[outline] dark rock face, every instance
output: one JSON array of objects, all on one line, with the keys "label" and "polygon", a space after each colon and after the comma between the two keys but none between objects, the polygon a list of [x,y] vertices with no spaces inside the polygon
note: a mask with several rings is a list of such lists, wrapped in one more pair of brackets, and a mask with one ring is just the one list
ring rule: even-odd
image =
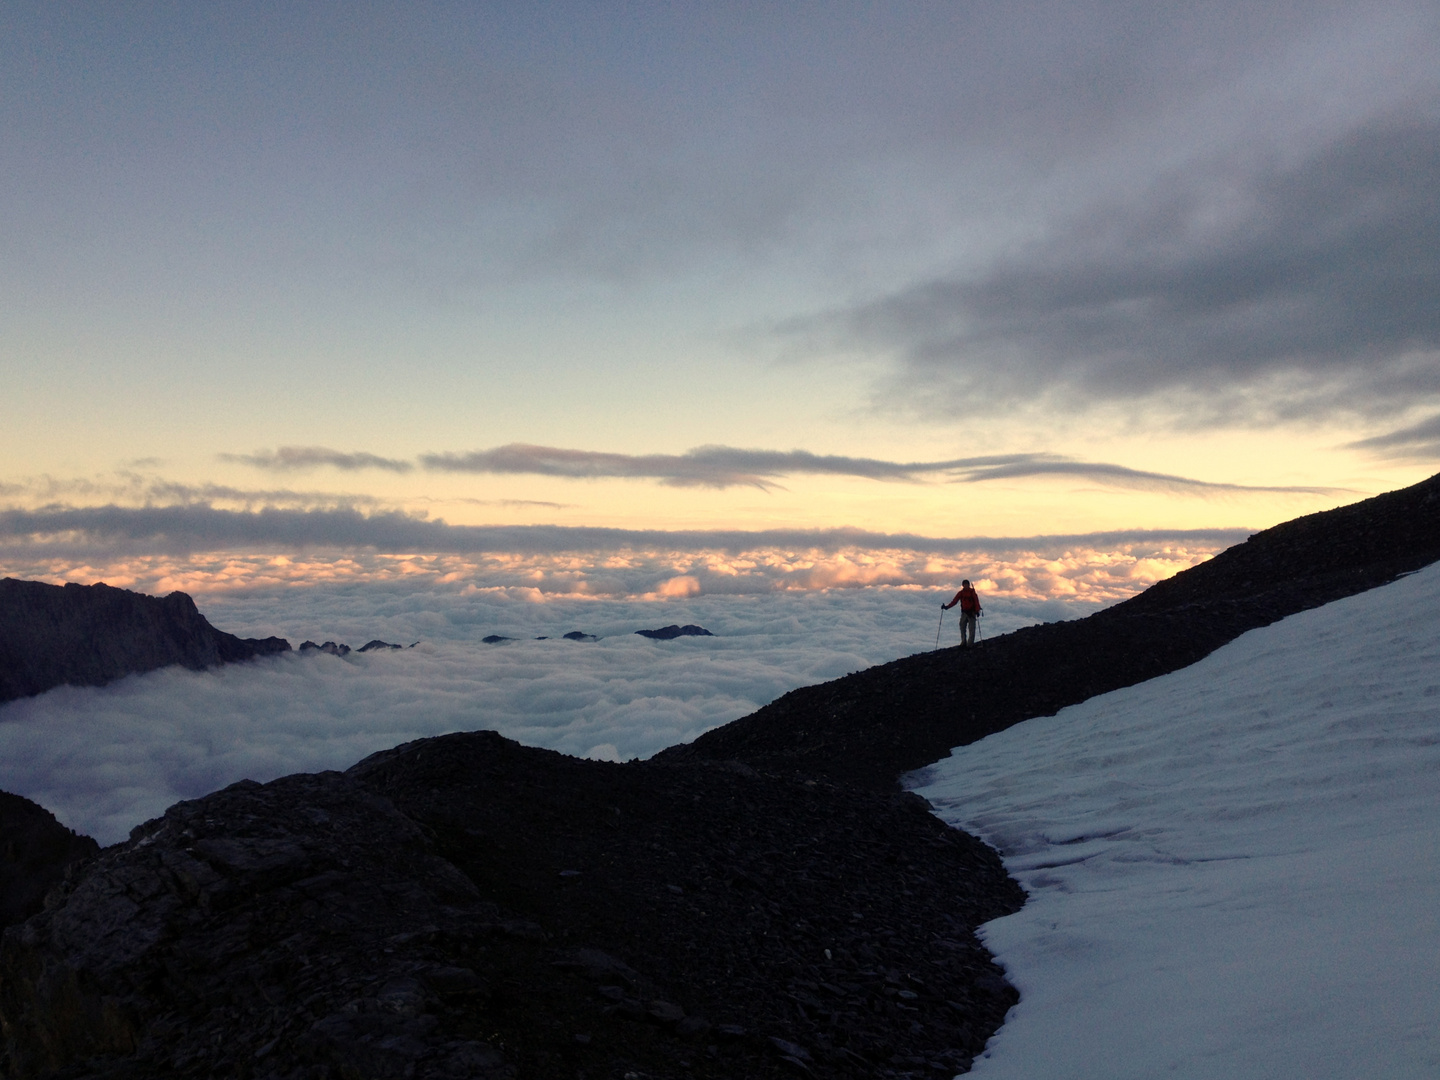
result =
[{"label": "dark rock face", "polygon": [[406,646],[386,642],[379,639],[373,639],[360,647],[357,651],[363,653],[379,650],[403,650]]},{"label": "dark rock face", "polygon": [[314,1063],[330,1065],[330,1075],[399,1076],[423,1058],[431,1076],[502,1076],[499,1053],[456,1032],[435,1038],[436,1020],[426,1009],[466,988],[460,973],[427,961],[432,942],[485,940],[496,917],[461,873],[433,853],[421,830],[386,801],[338,773],[291,777],[265,786],[244,782],[195,802],[181,803],[96,859],[60,904],[6,933],[0,948],[0,1022],[6,1036],[2,1072],[9,1077],[46,1076],[65,1066],[84,1076],[245,1075],[289,1074]]},{"label": "dark rock face", "polygon": [[1017,908],[1023,898],[987,847],[938,823],[917,798],[765,776],[743,765],[620,765],[576,760],[479,732],[420,741],[371,757],[348,771],[237,785],[172,809],[96,859],[48,910],[6,932],[0,952],[0,1025],[5,1075],[318,1077],[790,1076],[949,1076],[966,1067],[1016,998],[971,932],[976,924]]},{"label": "dark rock face", "polygon": [[99,686],[130,674],[178,664],[194,670],[290,650],[283,638],[241,639],[212,628],[187,594],[176,592],[160,599],[101,584],[60,586],[6,578],[0,581],[0,702],[41,693],[60,685]]},{"label": "dark rock face", "polygon": [[25,798],[0,790],[0,928],[22,922],[41,910],[46,894],[62,881],[69,868],[95,855],[100,849],[94,840],[77,834],[60,824],[50,812]]},{"label": "dark rock face", "polygon": [[321,645],[307,639],[299,647],[297,651],[302,654],[317,652],[335,656],[346,656],[352,651],[348,645],[337,643],[333,641],[326,641]]},{"label": "dark rock face", "polygon": [[564,640],[587,642],[593,642],[599,640],[597,636],[588,634],[581,631],[572,631],[563,635]]},{"label": "dark rock face", "polygon": [[1440,475],[1412,487],[1276,526],[1122,603],[1081,620],[1029,627],[979,644],[916,655],[823,684],[792,691],[755,713],[657,756],[666,760],[738,759],[760,768],[892,789],[898,776],[943,758],[953,749],[1027,719],[1185,667],[1249,630],[1314,607],[1379,586],[1440,559]]},{"label": "dark rock face", "polygon": [[662,628],[650,630],[639,630],[634,633],[638,635],[657,640],[669,640],[684,636],[714,636],[711,632],[697,625],[689,624],[682,626],[672,624]]}]

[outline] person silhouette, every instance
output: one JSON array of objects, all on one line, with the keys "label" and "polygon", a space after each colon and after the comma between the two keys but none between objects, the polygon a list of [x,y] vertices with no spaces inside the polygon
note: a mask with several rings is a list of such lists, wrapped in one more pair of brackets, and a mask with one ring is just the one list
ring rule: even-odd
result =
[{"label": "person silhouette", "polygon": [[967,646],[974,643],[977,621],[982,611],[978,595],[967,578],[962,581],[962,586],[950,603],[942,605],[942,610],[948,610],[958,604],[960,608],[960,624],[961,646]]}]

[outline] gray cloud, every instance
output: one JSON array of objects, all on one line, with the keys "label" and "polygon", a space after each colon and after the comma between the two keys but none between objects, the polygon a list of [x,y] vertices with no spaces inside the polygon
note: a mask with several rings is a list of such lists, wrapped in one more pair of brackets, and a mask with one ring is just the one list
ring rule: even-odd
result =
[{"label": "gray cloud", "polygon": [[935,411],[1014,407],[1042,396],[1072,406],[1169,398],[1195,422],[1295,418],[1342,410],[1382,413],[1440,393],[1440,122],[1429,119],[1364,125],[1300,161],[1252,169],[1229,159],[1206,172],[1187,171],[1156,183],[1142,199],[1095,209],[976,276],[932,279],[880,299],[782,327],[781,331],[832,347],[845,346],[899,358],[902,373],[886,392]]},{"label": "gray cloud", "polygon": [[1432,460],[1440,457],[1440,415],[1436,415],[1418,423],[1383,434],[1349,443],[1348,448],[1371,451],[1385,457],[1408,459]]},{"label": "gray cloud", "polygon": [[466,453],[425,454],[419,459],[425,468],[436,471],[544,475],[578,479],[615,478],[649,478],[674,486],[728,487],[746,485],[769,490],[776,478],[797,474],[838,475],[889,481],[911,481],[937,474],[950,481],[967,483],[1050,475],[1071,475],[1111,486],[1199,494],[1251,493],[1334,494],[1336,489],[1292,487],[1260,487],[1210,482],[1105,463],[1082,462],[1051,454],[1008,454],[925,462],[898,462],[795,451],[753,450],[711,445],[699,447],[678,455],[631,455],[510,443],[493,449]]},{"label": "gray cloud", "polygon": [[286,488],[250,489],[212,483],[187,484],[152,475],[123,471],[108,476],[58,479],[48,476],[26,478],[16,483],[0,483],[0,494],[28,502],[59,506],[70,505],[79,498],[92,505],[103,500],[117,500],[123,503],[143,502],[148,505],[209,505],[216,502],[240,504],[243,508],[275,507],[291,509],[376,508],[386,505],[383,500],[364,494],[315,491],[297,491]]},{"label": "gray cloud", "polygon": [[249,455],[224,453],[216,455],[219,460],[248,465],[270,471],[300,471],[324,466],[349,471],[378,469],[400,473],[411,472],[415,466],[409,461],[386,458],[366,452],[344,452],[317,446],[283,446],[274,451],[259,451]]},{"label": "gray cloud", "polygon": [[889,549],[941,553],[980,549],[1003,552],[1071,544],[1106,546],[1163,540],[1236,543],[1248,534],[1244,529],[1129,530],[1016,538],[998,537],[936,538],[910,533],[884,533],[850,528],[754,530],[637,530],[578,526],[463,526],[391,512],[364,513],[348,508],[302,510],[269,508],[252,511],[231,511],[196,505],[135,508],[112,506],[0,511],[0,542],[13,546],[110,552],[178,553],[259,547],[302,549],[314,547],[355,547],[387,552],[428,552],[447,553],[604,551],[628,548],[680,551],[714,550],[739,551],[773,548],[806,550]]},{"label": "gray cloud", "polygon": [[487,450],[464,453],[426,454],[419,459],[426,469],[455,472],[530,474],[580,479],[607,478],[646,478],[677,486],[703,486],[719,488],[741,485],[770,488],[774,478],[792,474],[844,475],[881,480],[912,480],[920,473],[1013,460],[1013,457],[969,459],[954,462],[898,463],[874,459],[815,454],[804,450],[787,451],[748,450],[721,446],[702,446],[678,455],[657,454],[631,455],[515,443]]},{"label": "gray cloud", "polygon": [[1070,476],[1109,486],[1140,490],[1162,491],[1198,495],[1249,494],[1264,493],[1279,494],[1333,495],[1352,492],[1338,488],[1293,486],[1257,486],[1209,482],[1168,474],[1145,471],[1114,464],[1076,461],[1054,455],[1015,455],[1016,460],[955,469],[950,479],[970,483],[995,480],[1053,475]]}]

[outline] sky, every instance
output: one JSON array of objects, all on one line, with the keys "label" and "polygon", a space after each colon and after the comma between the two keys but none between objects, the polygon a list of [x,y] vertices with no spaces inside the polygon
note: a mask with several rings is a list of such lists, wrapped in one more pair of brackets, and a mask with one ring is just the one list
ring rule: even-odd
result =
[{"label": "sky", "polygon": [[691,595],[773,563],[810,568],[775,588],[933,584],[954,569],[1008,595],[1007,574],[1044,560],[1139,564],[1131,592],[1151,582],[1148,560],[1188,566],[1256,528],[1424,479],[1440,457],[1440,10],[1432,2],[871,4],[117,4],[79,7],[17,2],[0,9],[0,388],[0,574],[205,592],[335,577],[383,581],[394,557],[494,585],[523,562],[544,594],[602,595],[609,561],[665,565],[628,595]]},{"label": "sky", "polygon": [[982,926],[981,935],[1022,995],[970,1074],[978,1079],[1120,1080],[1302,1077],[1335,1080],[1364,1076],[1421,1080],[1440,1073],[1440,839],[1435,813],[1440,794],[1440,648],[1432,631],[1440,568],[1434,565],[1400,581],[1252,631],[1186,669],[1019,725],[963,748],[911,780],[943,819],[994,844],[1029,897],[1020,912]]}]

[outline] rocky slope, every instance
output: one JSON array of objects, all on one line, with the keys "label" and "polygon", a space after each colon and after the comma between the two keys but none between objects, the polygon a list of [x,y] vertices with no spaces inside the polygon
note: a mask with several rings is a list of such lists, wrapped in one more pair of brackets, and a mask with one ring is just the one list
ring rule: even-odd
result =
[{"label": "rocky slope", "polygon": [[63,684],[96,687],[127,675],[177,664],[197,669],[290,650],[289,643],[280,638],[242,639],[217,630],[199,613],[191,597],[178,591],[160,599],[101,584],[60,586],[7,578],[0,581],[0,702],[37,694]]},{"label": "rocky slope", "polygon": [[1440,475],[1412,487],[1278,525],[1126,601],[1081,620],[1030,627],[966,648],[956,647],[906,658],[827,683],[793,691],[755,713],[658,755],[668,761],[737,760],[775,771],[891,789],[899,776],[946,756],[950,750],[1029,718],[1051,714],[1068,705],[1190,665],[1250,629],[1382,584],[1440,559]]},{"label": "rocky slope", "polygon": [[1023,897],[987,847],[938,823],[918,798],[766,777],[743,766],[620,764],[582,761],[478,732],[421,741],[374,756],[348,771],[237,785],[174,808],[98,858],[51,897],[46,912],[6,931],[0,951],[0,1072],[12,1077],[594,1077],[949,1076],[967,1067],[1016,997],[972,933],[978,923],[1015,909]]},{"label": "rocky slope", "polygon": [[27,799],[0,791],[0,928],[21,922],[40,911],[46,894],[63,880],[69,868],[95,855],[100,850],[94,840],[76,834],[59,823],[52,814]]}]

